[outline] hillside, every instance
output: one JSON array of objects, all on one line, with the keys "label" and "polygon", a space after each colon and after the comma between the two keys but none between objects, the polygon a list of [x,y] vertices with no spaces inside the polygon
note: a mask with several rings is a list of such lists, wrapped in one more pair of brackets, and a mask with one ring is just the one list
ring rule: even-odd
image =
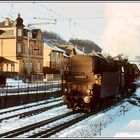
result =
[{"label": "hillside", "polygon": [[84,52],[88,54],[89,53],[90,53],[94,50],[96,52],[101,52],[102,50],[99,46],[92,41],[91,40],[77,39],[70,39],[70,42],[78,46],[79,49],[82,50],[84,49]]},{"label": "hillside", "polygon": [[78,39],[70,39],[69,42],[66,42],[59,34],[52,32],[44,31],[43,34],[43,38],[48,40],[49,43],[53,45],[58,46],[69,44],[71,44],[76,45],[79,50],[83,51],[84,48],[84,52],[87,54],[90,53],[94,50],[96,52],[101,52],[102,50],[97,44],[90,40]]}]

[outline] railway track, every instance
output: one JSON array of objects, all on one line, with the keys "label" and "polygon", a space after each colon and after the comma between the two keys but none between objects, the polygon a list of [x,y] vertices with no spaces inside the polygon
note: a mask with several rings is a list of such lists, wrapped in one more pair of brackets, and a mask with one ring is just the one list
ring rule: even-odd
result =
[{"label": "railway track", "polygon": [[49,119],[35,123],[21,128],[10,131],[2,134],[0,134],[0,138],[11,138],[16,137],[20,135],[35,129],[40,127],[44,125],[46,125],[50,123],[58,120],[68,116],[74,114],[73,112],[69,112],[64,114],[63,114]]},{"label": "railway track", "polygon": [[[108,108],[107,108],[104,110],[100,108],[100,110],[96,111],[86,114],[80,115],[77,117],[69,121],[63,122],[61,122],[53,127],[46,130],[41,131],[37,133],[33,134],[27,137],[30,138],[34,138],[38,137],[42,138],[46,138],[50,136],[67,128],[70,127],[70,126],[75,124],[86,118],[90,117],[92,115],[97,115],[103,111],[103,113],[106,109],[106,111],[112,108],[113,108],[113,106]],[[62,119],[66,118],[64,117],[70,117],[68,116],[73,115],[77,113],[78,113],[78,111],[72,112],[71,110],[71,112],[57,116],[53,118],[35,123],[28,126],[27,126],[14,130],[1,134],[0,135],[1,139],[2,137],[4,138],[8,138],[19,137],[19,136],[29,132],[36,129],[40,129],[39,128],[59,120]],[[121,103],[117,103],[116,105],[120,104]]]},{"label": "railway track", "polygon": [[[54,134],[67,128],[72,125],[73,125],[78,122],[82,120],[91,116],[92,115],[98,115],[98,113],[104,112],[112,108],[114,107],[112,106],[118,106],[116,105],[123,103],[121,102],[125,102],[123,101],[118,103],[117,103],[114,105],[105,109],[106,108],[101,108],[97,111],[92,112],[87,114],[81,115],[69,121],[58,123],[60,124],[55,125],[52,127],[46,130],[45,128],[42,132],[42,129],[41,131],[36,133],[32,133],[32,134],[27,136],[27,137],[32,138],[38,137],[42,138],[46,138]],[[17,129],[1,134],[0,135],[1,138],[8,138],[19,137],[21,135],[25,135],[23,134],[27,133],[31,131],[34,131],[36,129],[40,129],[40,127],[42,127],[51,123],[55,123],[55,121],[59,121],[59,120],[69,116],[72,115],[76,114],[79,111],[74,111],[76,112],[69,112],[52,118],[42,121],[26,126],[25,126],[21,128]],[[27,112],[27,115],[25,112],[25,116],[30,116]],[[55,107],[58,107],[58,105],[54,106],[51,108]],[[38,111],[40,114],[41,109],[39,112],[39,110]],[[42,110],[42,111],[44,110],[45,112],[45,109]],[[31,113],[33,113],[32,111]]]},{"label": "railway track", "polygon": [[[28,137],[29,138],[47,138],[65,129],[83,120],[84,119],[85,119],[93,115],[99,115],[97,114],[102,112],[102,108],[98,113],[98,111],[92,112],[89,114],[83,115],[72,120],[64,123],[62,124],[58,124],[60,125],[54,126],[54,127],[47,130],[45,130],[36,134],[34,134]],[[104,111],[106,110],[107,111],[113,108],[113,106],[106,108]],[[127,107],[129,105],[127,104],[123,107]],[[118,105],[119,104],[121,103],[117,103],[114,107]],[[100,127],[99,130],[97,131],[100,131]]]},{"label": "railway track", "polygon": [[93,115],[98,115],[100,113],[107,111],[111,109],[119,104],[120,104],[122,103],[117,103],[113,106],[111,106],[107,108],[101,108],[98,110],[91,112],[87,114],[87,112],[85,115],[85,113],[81,115],[81,114],[77,117],[69,121],[69,120],[65,122],[61,122],[58,124],[53,126],[53,127],[46,130],[39,130],[38,133],[34,133],[26,138],[46,138],[50,137],[50,136],[55,134],[75,124]]},{"label": "railway track", "polygon": [[41,108],[29,111],[25,112],[10,116],[0,119],[0,122],[4,120],[11,119],[9,118],[19,117],[19,119],[31,116],[44,112],[55,107],[58,107],[64,105],[63,101],[62,103],[57,104],[48,106],[46,107]]},{"label": "railway track", "polygon": [[62,99],[58,99],[54,100],[48,101],[47,100],[43,102],[31,105],[27,105],[26,107],[26,105],[21,107],[9,110],[1,112],[0,111],[0,115],[7,113],[14,112],[12,111],[17,111],[23,109],[29,108],[41,105],[54,102],[56,101],[60,101]]},{"label": "railway track", "polygon": [[58,124],[58,125],[48,129],[32,135],[27,138],[47,138],[52,135],[57,133],[58,132],[59,132],[77,123],[81,121],[86,118],[87,118],[92,115],[93,115],[93,111],[92,113],[84,114],[80,115],[77,117],[69,121],[67,121],[63,123]]},{"label": "railway track", "polygon": [[54,99],[56,100],[47,101],[46,99],[46,101],[35,104],[31,105],[33,104],[29,105],[28,104],[22,105],[22,107],[17,108],[8,110],[6,111],[0,112],[0,115],[7,113],[14,112],[12,111],[17,111],[23,109],[29,108],[41,105],[54,102],[59,101],[62,99]]}]

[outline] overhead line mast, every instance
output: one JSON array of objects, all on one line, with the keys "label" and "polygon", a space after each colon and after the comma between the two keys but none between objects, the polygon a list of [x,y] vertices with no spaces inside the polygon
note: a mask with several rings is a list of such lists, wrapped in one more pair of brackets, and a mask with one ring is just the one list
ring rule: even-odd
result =
[{"label": "overhead line mast", "polygon": [[34,23],[28,24],[28,28],[29,27],[33,25],[37,25],[50,24],[54,24],[54,26],[57,22],[57,19],[46,18],[42,18],[32,17],[35,19],[40,19],[54,21],[52,22],[46,22]]}]

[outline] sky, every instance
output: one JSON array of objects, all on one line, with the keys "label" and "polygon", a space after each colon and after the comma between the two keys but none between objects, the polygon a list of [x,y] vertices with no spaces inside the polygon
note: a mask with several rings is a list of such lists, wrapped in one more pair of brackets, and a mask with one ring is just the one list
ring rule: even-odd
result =
[{"label": "sky", "polygon": [[[6,2],[2,1],[4,2],[0,2],[0,21],[4,21],[3,20],[6,16],[14,20],[16,19],[18,13],[20,13],[22,18],[24,19],[24,24],[27,25],[29,24],[49,22],[51,24],[35,25],[31,27],[40,28],[43,30],[52,31],[57,33],[61,35],[65,40],[69,40],[71,38],[86,39],[94,41],[98,45],[103,49],[103,52],[110,54],[114,56],[118,54],[122,54],[127,57],[131,60],[135,60],[135,56],[139,56],[140,48],[139,46],[140,42],[139,36],[140,38],[140,2],[108,2],[88,2],[84,1],[74,2],[60,2],[62,1],[54,2],[49,1],[43,2],[39,1],[35,1],[26,2],[28,1],[12,2]],[[57,21],[55,25],[52,23],[55,18]],[[36,19],[33,18],[36,17]]]}]

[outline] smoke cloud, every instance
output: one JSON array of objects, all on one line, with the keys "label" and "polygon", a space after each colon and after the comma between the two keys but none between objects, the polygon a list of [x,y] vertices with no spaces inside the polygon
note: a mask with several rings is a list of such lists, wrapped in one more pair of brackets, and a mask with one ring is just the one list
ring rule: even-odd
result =
[{"label": "smoke cloud", "polygon": [[128,57],[129,60],[134,60],[136,56],[140,56],[140,3],[114,3],[112,4],[110,3],[105,5],[105,16],[108,17],[107,20],[107,26],[104,32],[102,39],[102,44],[103,52],[109,53],[110,55],[114,56],[118,54],[124,54],[122,55]]}]

